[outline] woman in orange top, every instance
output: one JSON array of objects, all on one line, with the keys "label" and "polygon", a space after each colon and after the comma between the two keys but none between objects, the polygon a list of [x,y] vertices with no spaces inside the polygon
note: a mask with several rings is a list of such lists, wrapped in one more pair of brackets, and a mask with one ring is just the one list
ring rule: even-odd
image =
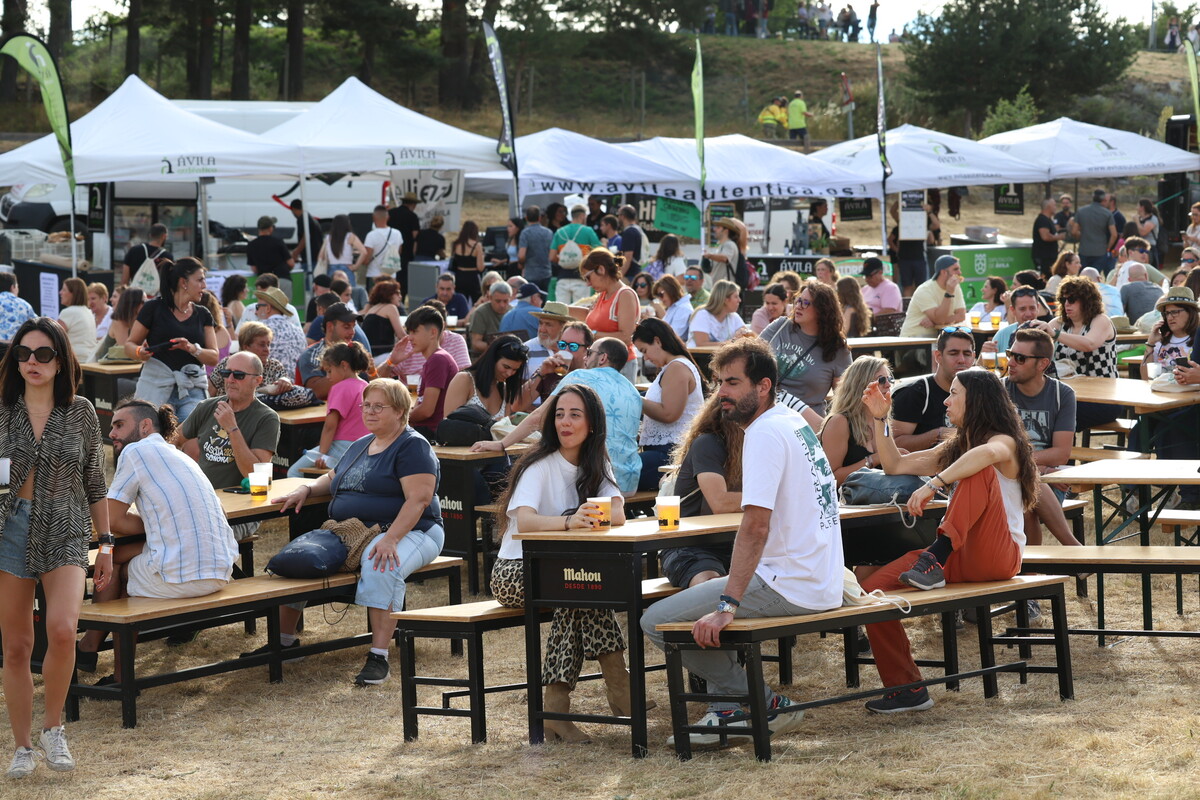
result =
[{"label": "woman in orange top", "polygon": [[625,265],[623,256],[614,256],[610,250],[601,247],[592,249],[585,257],[580,266],[580,272],[583,279],[598,295],[590,309],[583,306],[570,306],[571,314],[577,319],[583,320],[598,336],[611,336],[619,339],[629,347],[629,361],[622,372],[632,379],[637,369],[637,355],[632,346],[632,334],[639,320],[640,306],[636,292],[621,280]]}]

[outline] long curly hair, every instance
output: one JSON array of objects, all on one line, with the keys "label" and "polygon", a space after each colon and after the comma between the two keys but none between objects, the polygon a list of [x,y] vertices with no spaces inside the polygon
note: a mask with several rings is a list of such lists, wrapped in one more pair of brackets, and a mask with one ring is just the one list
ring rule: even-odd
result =
[{"label": "long curly hair", "polygon": [[1060,282],[1057,292],[1058,315],[1064,327],[1072,324],[1067,315],[1065,304],[1068,301],[1081,303],[1082,325],[1088,326],[1095,317],[1104,313],[1103,299],[1097,287],[1089,280],[1081,276],[1067,276]]},{"label": "long curly hair", "polygon": [[956,379],[965,392],[964,417],[956,436],[940,446],[939,470],[946,468],[970,449],[984,444],[994,435],[1008,435],[1015,441],[1018,469],[1018,481],[1021,487],[1023,510],[1031,510],[1037,503],[1040,486],[1038,470],[1033,459],[1033,451],[1025,429],[1009,396],[998,377],[989,371],[977,368],[972,368],[957,374]]},{"label": "long curly hair", "polygon": [[726,457],[723,470],[727,488],[731,491],[740,491],[742,486],[742,452],[744,436],[744,428],[726,419],[721,408],[721,398],[714,393],[707,400],[693,418],[682,439],[672,451],[671,463],[680,464],[692,446],[696,438],[704,434],[712,434],[722,441],[726,450]]},{"label": "long curly hair", "polygon": [[[816,312],[818,328],[817,339],[822,352],[822,361],[832,362],[847,345],[846,338],[842,329],[841,306],[834,289],[814,278],[809,278],[804,284],[796,299],[808,290],[812,304],[812,308]],[[793,309],[793,323],[795,311]]]}]

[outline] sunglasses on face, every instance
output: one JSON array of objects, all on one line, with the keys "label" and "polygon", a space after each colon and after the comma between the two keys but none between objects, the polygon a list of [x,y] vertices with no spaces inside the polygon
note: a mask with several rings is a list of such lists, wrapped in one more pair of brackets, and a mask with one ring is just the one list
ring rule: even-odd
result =
[{"label": "sunglasses on face", "polygon": [[240,370],[221,369],[216,371],[217,374],[224,379],[231,379],[241,381],[251,376],[258,376],[262,373],[248,372]]},{"label": "sunglasses on face", "polygon": [[1127,248],[1131,252],[1135,252],[1145,254],[1149,252],[1147,248]]},{"label": "sunglasses on face", "polygon": [[57,351],[51,347],[45,346],[33,349],[23,345],[18,345],[13,348],[14,356],[18,362],[24,363],[29,361],[31,357],[35,358],[38,363],[46,364],[52,361],[57,355]]},{"label": "sunglasses on face", "polygon": [[1005,352],[1009,360],[1019,365],[1023,365],[1030,360],[1037,359],[1039,356],[1034,355],[1018,353],[1010,349]]},{"label": "sunglasses on face", "polygon": [[523,360],[527,358],[530,349],[523,344],[511,345],[502,348],[498,353],[498,357],[508,359],[519,360]]},{"label": "sunglasses on face", "polygon": [[570,343],[560,340],[557,343],[559,349],[568,351],[574,353],[585,347],[583,344],[577,343]]},{"label": "sunglasses on face", "polygon": [[946,326],[941,331],[945,333],[964,333],[971,334],[971,329],[966,326]]},{"label": "sunglasses on face", "polygon": [[1192,258],[1190,259],[1181,259],[1181,263],[1184,264],[1192,264],[1197,263],[1197,259]]},{"label": "sunglasses on face", "polygon": [[1037,297],[1037,291],[1032,288],[1026,287],[1014,290],[1010,294],[1010,298],[1014,299],[1027,296],[1032,297]]}]

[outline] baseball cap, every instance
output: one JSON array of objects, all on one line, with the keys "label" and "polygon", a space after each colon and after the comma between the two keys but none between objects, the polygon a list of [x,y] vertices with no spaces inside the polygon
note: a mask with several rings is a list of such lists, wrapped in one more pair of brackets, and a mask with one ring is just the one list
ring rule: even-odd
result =
[{"label": "baseball cap", "polygon": [[357,315],[349,309],[347,305],[339,302],[332,305],[327,308],[323,316],[326,323],[333,321],[353,323],[357,322]]},{"label": "baseball cap", "polygon": [[883,271],[883,262],[877,257],[868,257],[863,260],[862,269],[862,274],[865,276],[878,272]]},{"label": "baseball cap", "polygon": [[277,223],[277,218],[272,216],[261,216],[258,220],[257,226],[259,230],[262,230],[273,226]]},{"label": "baseball cap", "polygon": [[526,282],[520,286],[517,292],[518,298],[524,299],[532,297],[536,294],[541,295],[544,299],[548,297],[547,293],[539,288],[536,283]]},{"label": "baseball cap", "polygon": [[329,288],[332,282],[332,278],[327,274],[322,274],[314,277],[313,282],[314,286],[320,286],[324,288]]},{"label": "baseball cap", "polygon": [[941,255],[935,262],[933,276],[935,279],[940,273],[940,272],[953,266],[959,262],[959,259],[951,255]]}]

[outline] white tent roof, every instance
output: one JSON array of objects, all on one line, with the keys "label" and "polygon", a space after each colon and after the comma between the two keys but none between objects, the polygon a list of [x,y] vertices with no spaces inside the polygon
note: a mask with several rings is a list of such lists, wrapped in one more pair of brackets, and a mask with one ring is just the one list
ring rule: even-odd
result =
[{"label": "white tent roof", "polygon": [[407,169],[460,169],[468,171],[490,170],[499,166],[495,140],[459,129],[425,116],[399,105],[351,77],[308,111],[264,133],[261,137],[266,141],[300,148],[302,170],[307,174],[334,172],[384,172]]},{"label": "white tent roof", "polygon": [[[789,149],[736,134],[705,138],[706,202],[762,197],[812,197],[816,196],[869,197],[879,194],[880,173],[868,177],[839,165],[823,162]],[[659,138],[619,145],[621,149],[638,154],[687,174],[695,187],[699,184],[700,168],[694,138]]]},{"label": "white tent roof", "polygon": [[[904,125],[886,132],[887,157],[894,172],[885,185],[889,192],[968,185],[994,184],[1011,182],[1034,183],[1046,180],[1045,171],[1039,167],[978,142],[910,125]],[[822,149],[812,157],[848,169],[865,181],[874,180],[877,187],[882,174],[877,136],[873,134]]]},{"label": "white tent roof", "polygon": [[1186,172],[1200,170],[1200,155],[1131,132],[1088,124],[1063,117],[1053,121],[988,137],[980,141],[1044,170],[1043,180],[1082,178],[1101,176],[1123,176]]},{"label": "white tent roof", "polygon": [[[681,192],[697,188],[689,175],[614,145],[577,133],[557,128],[551,128],[517,138],[515,148],[519,166],[521,197],[545,194],[610,194],[627,192],[661,195],[665,192]],[[467,190],[508,194],[512,188],[512,174],[505,169],[467,175]]]},{"label": "white tent roof", "polygon": [[[263,174],[296,174],[299,162],[297,149],[263,141],[260,137],[203,118],[179,108],[134,76],[130,76],[112,95],[71,125],[75,173],[77,183],[144,180],[194,182],[200,178]],[[0,156],[0,186],[14,183],[65,182],[66,178],[54,135],[49,135]]]}]

